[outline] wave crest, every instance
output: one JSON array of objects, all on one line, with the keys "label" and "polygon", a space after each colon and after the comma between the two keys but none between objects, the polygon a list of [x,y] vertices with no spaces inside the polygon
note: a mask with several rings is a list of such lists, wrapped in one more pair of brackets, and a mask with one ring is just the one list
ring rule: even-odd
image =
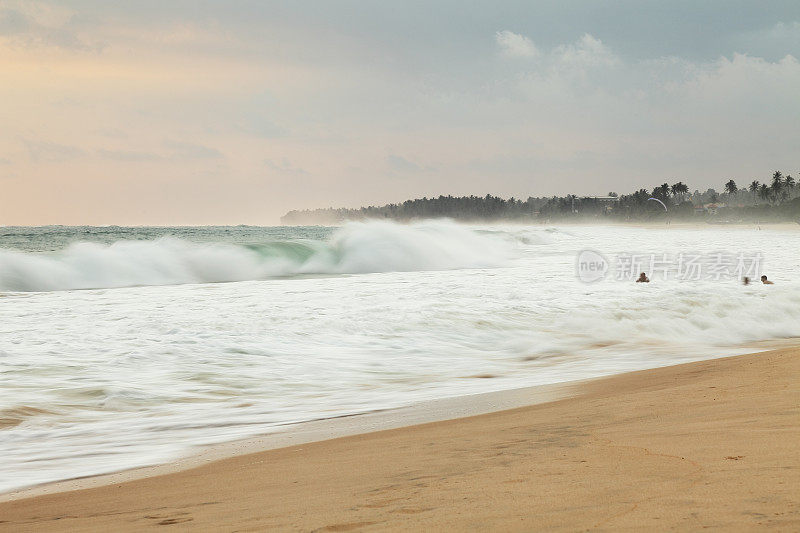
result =
[{"label": "wave crest", "polygon": [[496,236],[485,235],[453,223],[439,221],[407,225],[373,221],[348,224],[336,231],[328,241],[297,241],[275,242],[244,246],[226,243],[197,243],[170,237],[149,241],[120,241],[107,245],[91,242],[77,242],[58,252],[42,254],[0,250],[0,291],[43,291],[110,288],[131,286],[242,281],[306,274],[337,274],[497,267],[507,263],[513,254],[513,243]]}]

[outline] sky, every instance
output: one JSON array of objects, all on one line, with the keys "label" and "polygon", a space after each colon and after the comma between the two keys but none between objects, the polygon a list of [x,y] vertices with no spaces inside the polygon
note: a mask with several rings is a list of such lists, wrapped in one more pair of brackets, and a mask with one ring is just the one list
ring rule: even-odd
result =
[{"label": "sky", "polygon": [[518,197],[621,192],[682,180],[693,189],[718,188],[731,177],[741,184],[767,179],[774,170],[800,175],[800,1],[774,1],[463,1],[138,1],[134,2],[0,0],[0,225],[131,225],[274,224],[290,209],[376,205],[424,196],[486,194]]}]

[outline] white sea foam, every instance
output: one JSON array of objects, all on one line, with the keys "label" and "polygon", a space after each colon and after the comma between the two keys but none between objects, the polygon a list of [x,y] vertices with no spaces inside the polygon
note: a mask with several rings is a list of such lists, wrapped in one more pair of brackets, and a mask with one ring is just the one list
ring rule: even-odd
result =
[{"label": "white sea foam", "polygon": [[[442,222],[405,226],[383,223],[347,225],[326,241],[284,242],[274,246],[203,245],[172,239],[101,246],[81,243],[53,255],[3,253],[3,287],[51,292],[7,293],[0,297],[0,418],[0,490],[165,461],[194,446],[268,432],[293,422],[402,405],[433,398],[585,378],[749,351],[747,343],[800,336],[800,283],[794,279],[800,247],[800,232],[711,229],[693,230],[590,227],[551,228],[499,227],[468,228]],[[607,279],[588,285],[575,276],[575,257],[588,247],[612,259],[617,253],[669,253],[724,250],[764,256],[761,267],[777,284],[743,286],[738,279],[662,280],[651,272],[652,283],[645,285]],[[56,289],[148,284],[163,285],[77,291]],[[323,272],[328,276],[277,278],[273,276]],[[238,280],[249,280],[219,285],[200,282]]]},{"label": "white sea foam", "polygon": [[454,223],[436,221],[406,225],[383,222],[351,223],[338,230],[328,242],[268,242],[247,246],[219,243],[195,243],[171,237],[148,241],[119,241],[109,245],[87,242],[73,243],[64,250],[47,254],[0,250],[0,291],[44,291],[255,280],[302,274],[330,274],[438,270],[500,266],[510,259],[512,251],[510,243],[496,237],[486,236]]}]

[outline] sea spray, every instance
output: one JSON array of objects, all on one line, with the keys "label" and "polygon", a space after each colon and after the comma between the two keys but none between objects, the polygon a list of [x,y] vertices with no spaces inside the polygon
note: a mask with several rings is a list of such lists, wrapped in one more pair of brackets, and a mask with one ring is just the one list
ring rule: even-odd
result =
[{"label": "sea spray", "polygon": [[[172,228],[173,238],[132,241],[126,228],[103,233],[104,243],[84,242],[50,253],[16,253],[13,263],[30,288],[159,283],[164,285],[80,291],[6,292],[0,298],[0,411],[9,421],[0,430],[0,490],[166,461],[201,445],[287,429],[295,422],[396,407],[436,398],[593,377],[751,351],[800,336],[800,280],[796,279],[800,232],[738,228],[675,228],[491,226],[467,227],[437,222],[406,226],[380,223],[353,224],[334,231],[316,228]],[[651,284],[617,281],[613,275],[589,284],[576,276],[575,259],[586,248],[599,251],[612,262],[623,253],[674,254],[689,250],[723,250],[763,256],[762,269],[776,285],[743,284],[737,278],[684,280],[650,271]],[[238,283],[180,283],[250,278]],[[276,235],[275,239],[253,238],[264,233]],[[58,259],[42,266],[37,259]]]},{"label": "sea spray", "polygon": [[329,275],[377,272],[438,270],[497,267],[508,263],[514,254],[514,242],[502,236],[483,234],[469,228],[445,221],[432,221],[407,225],[376,221],[350,223],[337,230],[327,242],[310,240],[278,241],[245,245],[226,243],[201,243],[170,237],[147,241],[119,241],[109,244],[79,241],[53,253],[29,253],[0,249],[0,291],[45,291],[241,281],[309,274]]}]

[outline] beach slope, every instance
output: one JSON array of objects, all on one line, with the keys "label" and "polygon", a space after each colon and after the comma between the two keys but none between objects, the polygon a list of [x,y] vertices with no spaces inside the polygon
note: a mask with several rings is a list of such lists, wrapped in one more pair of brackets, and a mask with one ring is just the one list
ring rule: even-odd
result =
[{"label": "beach slope", "polygon": [[576,397],[507,411],[343,438],[234,457],[189,470],[114,485],[0,503],[0,531],[137,531],[155,526],[197,530],[255,531],[264,529],[337,531],[366,530],[470,530],[697,529],[706,527],[745,530],[771,526],[783,531],[800,529],[800,349],[786,349],[631,373],[585,383]]}]

